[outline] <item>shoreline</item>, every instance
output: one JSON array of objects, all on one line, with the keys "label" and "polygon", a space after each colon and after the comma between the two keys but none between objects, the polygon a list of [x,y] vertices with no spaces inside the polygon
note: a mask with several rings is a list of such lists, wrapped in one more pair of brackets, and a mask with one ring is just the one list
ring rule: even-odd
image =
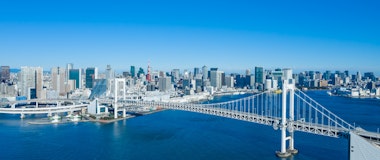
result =
[{"label": "shoreline", "polygon": [[106,124],[116,122],[123,120],[125,120],[141,116],[143,116],[147,115],[152,114],[163,111],[167,110],[169,109],[158,109],[160,110],[148,111],[150,112],[141,113],[137,115],[130,115],[128,116],[115,119],[106,120],[98,119],[88,119],[91,117],[86,117],[86,119],[85,120],[75,121],[70,121],[67,119],[63,119],[59,122],[52,122],[48,119],[42,119],[34,121],[27,122],[28,124],[37,125],[41,125],[58,124],[75,123],[82,123],[89,122]]}]

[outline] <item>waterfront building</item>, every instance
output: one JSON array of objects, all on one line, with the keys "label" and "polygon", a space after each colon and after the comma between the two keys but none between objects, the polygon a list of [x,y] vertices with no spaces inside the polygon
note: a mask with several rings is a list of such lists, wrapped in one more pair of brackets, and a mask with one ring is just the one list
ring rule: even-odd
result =
[{"label": "waterfront building", "polygon": [[43,69],[40,67],[21,67],[21,70],[19,74],[19,83],[18,83],[20,95],[22,96],[26,96],[28,100],[29,99],[43,99],[47,96],[42,93],[43,91]]},{"label": "waterfront building", "polygon": [[86,71],[85,76],[86,74],[85,78],[86,77],[85,87],[91,89],[93,88],[95,80],[96,79],[98,78],[98,71],[96,67],[89,67],[91,68],[87,68]]},{"label": "waterfront building", "polygon": [[9,81],[10,79],[10,67],[8,66],[1,66],[0,81],[0,83],[3,82]]},{"label": "waterfront building", "polygon": [[211,86],[215,87],[216,89],[220,89],[222,86],[222,74],[224,73],[223,71],[219,71],[218,68],[211,68],[210,71],[210,76]]}]

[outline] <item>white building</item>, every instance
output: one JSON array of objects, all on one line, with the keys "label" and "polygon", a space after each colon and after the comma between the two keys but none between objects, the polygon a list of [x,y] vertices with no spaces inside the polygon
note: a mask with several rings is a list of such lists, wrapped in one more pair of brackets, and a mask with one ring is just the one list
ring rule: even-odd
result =
[{"label": "white building", "polygon": [[66,95],[66,89],[65,78],[67,78],[65,69],[64,68],[56,67],[51,69],[52,83],[52,89],[58,92],[58,94],[62,96],[65,95]]},{"label": "white building", "polygon": [[230,76],[226,76],[225,79],[226,86],[229,88],[233,88],[234,86],[234,77]]},{"label": "white building", "polygon": [[43,69],[40,67],[28,67],[22,66],[19,75],[19,83],[18,81],[19,91],[21,96],[26,96],[28,100],[35,97],[39,99],[43,99],[47,96],[45,95],[43,95]]},{"label": "white building", "polygon": [[222,74],[225,72],[216,70],[211,70],[210,73],[211,86],[215,87],[217,90],[221,88],[222,86]]},{"label": "white building", "polygon": [[164,92],[170,91],[172,89],[171,78],[169,77],[160,77],[159,80],[159,91]]}]

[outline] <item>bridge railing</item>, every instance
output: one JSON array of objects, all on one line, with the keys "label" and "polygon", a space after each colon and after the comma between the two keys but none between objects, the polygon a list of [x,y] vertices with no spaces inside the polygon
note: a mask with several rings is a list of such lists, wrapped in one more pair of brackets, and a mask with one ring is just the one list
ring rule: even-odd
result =
[{"label": "bridge railing", "polygon": [[295,109],[294,107],[295,115],[295,120],[316,125],[323,125],[335,130],[346,131],[354,130],[356,128],[341,118],[330,111],[310,97],[305,93],[300,90],[296,89],[295,94]]}]

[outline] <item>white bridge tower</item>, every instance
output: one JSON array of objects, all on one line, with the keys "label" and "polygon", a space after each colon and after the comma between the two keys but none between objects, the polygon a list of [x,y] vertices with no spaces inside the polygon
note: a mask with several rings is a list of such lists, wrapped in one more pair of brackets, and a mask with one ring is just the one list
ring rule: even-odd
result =
[{"label": "white bridge tower", "polygon": [[[276,152],[277,156],[283,158],[289,157],[293,154],[297,154],[298,152],[299,151],[294,148],[294,128],[293,124],[294,120],[294,102],[295,84],[294,79],[289,78],[284,80],[283,79],[282,96],[282,114],[280,127],[281,131],[281,150]],[[289,91],[289,102],[288,104],[287,101],[287,94]],[[287,141],[289,141],[289,145],[288,150],[286,147]],[[289,104],[289,113],[287,116],[287,110],[288,110],[287,106]],[[288,132],[289,134],[286,133]]]}]

